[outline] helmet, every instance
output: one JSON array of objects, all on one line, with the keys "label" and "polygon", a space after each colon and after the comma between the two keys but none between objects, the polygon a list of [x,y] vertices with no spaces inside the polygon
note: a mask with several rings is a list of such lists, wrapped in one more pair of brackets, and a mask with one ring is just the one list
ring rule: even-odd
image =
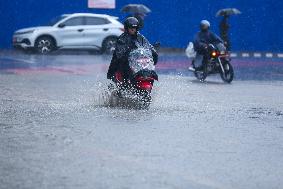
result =
[{"label": "helmet", "polygon": [[124,22],[124,28],[126,31],[130,28],[136,28],[138,31],[139,27],[139,21],[134,17],[128,17]]},{"label": "helmet", "polygon": [[205,31],[209,30],[210,26],[210,22],[206,20],[202,20],[200,23],[200,27],[201,31]]}]

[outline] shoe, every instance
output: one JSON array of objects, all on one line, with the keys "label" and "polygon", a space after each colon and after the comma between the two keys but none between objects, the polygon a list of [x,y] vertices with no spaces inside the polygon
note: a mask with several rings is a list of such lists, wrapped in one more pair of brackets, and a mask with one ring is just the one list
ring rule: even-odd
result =
[{"label": "shoe", "polygon": [[191,67],[189,67],[189,71],[195,72],[196,71],[195,68]]}]

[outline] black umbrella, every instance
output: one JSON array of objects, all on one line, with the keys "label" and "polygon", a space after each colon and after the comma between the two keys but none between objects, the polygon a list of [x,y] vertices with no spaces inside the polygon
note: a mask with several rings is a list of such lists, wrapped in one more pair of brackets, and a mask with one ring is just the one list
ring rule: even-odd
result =
[{"label": "black umbrella", "polygon": [[234,8],[225,8],[227,9],[222,9],[217,12],[216,15],[217,16],[227,16],[241,14],[241,13],[238,9]]},{"label": "black umbrella", "polygon": [[129,5],[125,5],[121,10],[122,12],[131,13],[146,14],[151,12],[151,10],[149,8],[142,4],[127,4]]}]

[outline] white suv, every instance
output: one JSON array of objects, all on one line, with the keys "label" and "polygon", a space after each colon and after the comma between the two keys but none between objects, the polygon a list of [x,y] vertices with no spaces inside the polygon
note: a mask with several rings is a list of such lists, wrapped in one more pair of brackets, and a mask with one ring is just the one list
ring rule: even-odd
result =
[{"label": "white suv", "polygon": [[123,30],[123,26],[118,20],[117,22],[117,17],[107,15],[86,13],[77,13],[73,14],[65,14],[58,17],[54,19],[46,26],[29,28],[21,29],[15,32],[13,36],[13,46],[17,48],[27,49],[31,48],[42,54],[46,54],[56,49],[62,48],[75,49],[99,49],[103,52],[109,53],[114,50],[115,44],[118,36],[122,34]]}]

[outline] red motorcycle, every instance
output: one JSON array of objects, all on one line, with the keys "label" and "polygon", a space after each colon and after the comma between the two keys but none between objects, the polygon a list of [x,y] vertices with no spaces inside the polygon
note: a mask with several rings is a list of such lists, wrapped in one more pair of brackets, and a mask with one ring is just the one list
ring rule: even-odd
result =
[{"label": "red motorcycle", "polygon": [[158,80],[158,76],[155,71],[155,67],[151,49],[149,45],[145,45],[141,46],[137,45],[139,47],[130,52],[128,60],[129,62],[129,66],[132,72],[130,77],[128,80],[124,80],[122,73],[116,71],[115,77],[116,81],[116,85],[112,90],[112,101],[130,101],[135,103],[137,107],[148,108],[152,100],[151,93],[153,86],[155,80]]}]

